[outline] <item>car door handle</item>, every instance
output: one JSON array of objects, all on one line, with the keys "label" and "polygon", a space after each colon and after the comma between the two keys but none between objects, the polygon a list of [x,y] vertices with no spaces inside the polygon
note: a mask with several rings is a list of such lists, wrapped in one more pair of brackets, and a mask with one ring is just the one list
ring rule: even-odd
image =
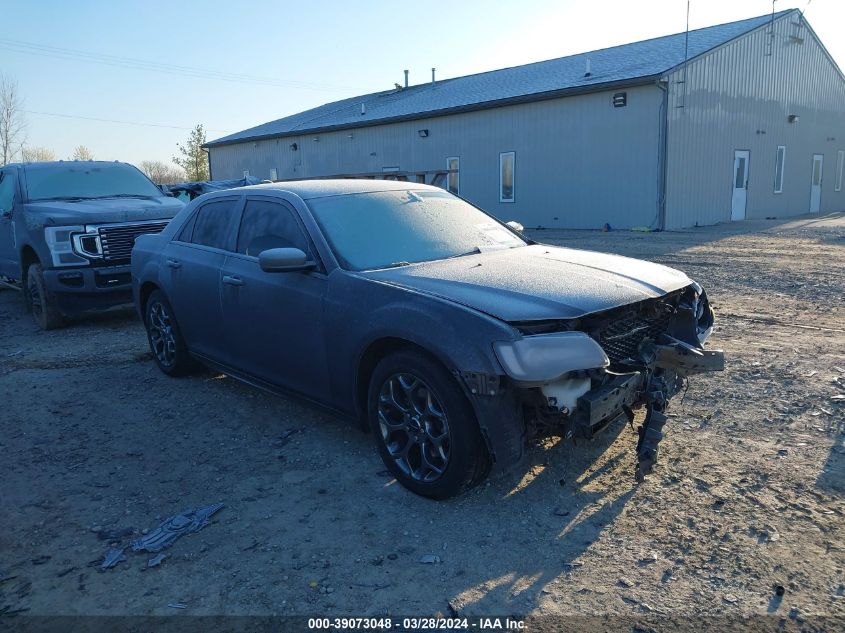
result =
[{"label": "car door handle", "polygon": [[168,258],[166,261],[167,266],[176,269],[180,268],[183,265],[177,260]]},{"label": "car door handle", "polygon": [[242,279],[238,277],[226,275],[222,277],[222,283],[235,286],[241,286],[245,284]]}]

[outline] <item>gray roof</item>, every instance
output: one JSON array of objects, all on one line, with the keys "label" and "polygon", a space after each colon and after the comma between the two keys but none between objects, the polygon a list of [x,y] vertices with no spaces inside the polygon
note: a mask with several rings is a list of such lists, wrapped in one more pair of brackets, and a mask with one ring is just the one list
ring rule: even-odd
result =
[{"label": "gray roof", "polygon": [[[272,138],[406,120],[552,97],[572,93],[600,90],[615,85],[633,84],[653,79],[682,64],[685,59],[685,32],[551,60],[413,86],[400,90],[392,90],[354,97],[331,103],[226,136],[207,143],[208,147],[264,138]],[[773,14],[695,30],[689,32],[689,60],[770,22]],[[792,9],[774,13],[774,20],[797,10]],[[587,59],[590,63],[591,75],[585,76]],[[365,114],[361,115],[361,104],[365,105]]]}]

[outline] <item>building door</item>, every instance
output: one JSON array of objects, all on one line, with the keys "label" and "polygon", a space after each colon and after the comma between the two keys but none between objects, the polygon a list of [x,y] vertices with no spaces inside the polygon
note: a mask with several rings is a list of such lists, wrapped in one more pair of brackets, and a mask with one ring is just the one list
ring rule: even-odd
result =
[{"label": "building door", "polygon": [[746,210],[748,183],[749,164],[750,152],[747,150],[735,150],[735,154],[733,174],[731,220],[744,220],[746,216]]},{"label": "building door", "polygon": [[820,203],[823,174],[823,162],[824,156],[821,154],[814,154],[813,158],[811,188],[810,207],[810,213],[818,213],[820,210]]}]

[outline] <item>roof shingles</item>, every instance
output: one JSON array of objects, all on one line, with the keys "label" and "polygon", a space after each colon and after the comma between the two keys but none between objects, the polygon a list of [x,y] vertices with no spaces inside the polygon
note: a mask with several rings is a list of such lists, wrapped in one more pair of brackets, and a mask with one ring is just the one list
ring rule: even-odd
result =
[{"label": "roof shingles", "polygon": [[[556,91],[588,89],[592,86],[627,82],[660,75],[683,63],[685,58],[685,32],[551,60],[413,86],[400,90],[394,90],[353,97],[324,105],[208,142],[209,147],[262,138],[280,137],[346,127],[371,125],[397,119],[420,118],[455,109],[481,107],[492,102],[524,98]],[[688,58],[693,58],[768,23],[773,17],[768,15],[690,31]],[[775,20],[794,10],[787,10],[774,14]],[[585,76],[588,59],[590,63],[590,76]],[[361,103],[365,106],[365,114],[361,115]]]}]

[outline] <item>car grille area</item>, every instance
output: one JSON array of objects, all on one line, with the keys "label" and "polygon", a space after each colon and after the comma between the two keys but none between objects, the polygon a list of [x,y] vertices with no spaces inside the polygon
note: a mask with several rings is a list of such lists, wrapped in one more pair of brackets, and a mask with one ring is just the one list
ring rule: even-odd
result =
[{"label": "car grille area", "polygon": [[642,314],[630,313],[609,322],[595,332],[594,336],[607,355],[612,364],[617,364],[632,358],[636,359],[641,344],[648,339],[653,340],[666,331],[672,314],[666,311],[655,314]]},{"label": "car grille area", "polygon": [[110,264],[120,264],[129,262],[133,246],[136,238],[141,235],[159,233],[167,226],[170,220],[162,220],[153,222],[100,226],[98,230],[102,248],[103,259]]}]

